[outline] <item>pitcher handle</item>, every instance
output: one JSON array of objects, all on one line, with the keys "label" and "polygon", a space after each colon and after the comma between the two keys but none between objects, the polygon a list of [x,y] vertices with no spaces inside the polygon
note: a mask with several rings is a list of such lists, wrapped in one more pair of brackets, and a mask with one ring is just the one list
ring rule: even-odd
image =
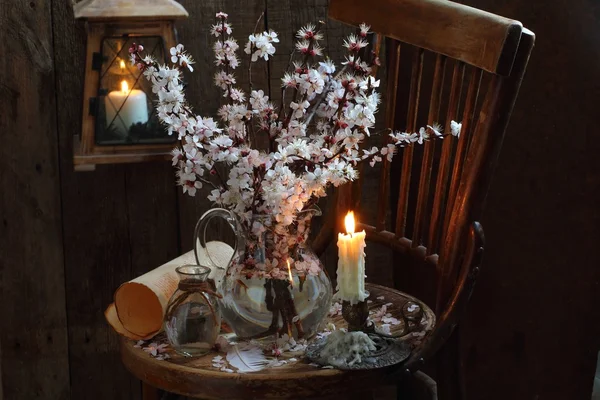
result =
[{"label": "pitcher handle", "polygon": [[194,235],[194,252],[197,264],[200,264],[199,253],[199,247],[203,249],[213,267],[221,269],[227,269],[225,267],[218,265],[212,257],[206,245],[206,231],[209,223],[213,218],[218,217],[224,219],[229,225],[233,231],[236,237],[233,250],[233,254],[228,263],[228,266],[236,256],[239,251],[243,251],[244,245],[244,239],[240,224],[236,216],[229,210],[221,208],[215,208],[209,210],[203,214],[196,225]]}]

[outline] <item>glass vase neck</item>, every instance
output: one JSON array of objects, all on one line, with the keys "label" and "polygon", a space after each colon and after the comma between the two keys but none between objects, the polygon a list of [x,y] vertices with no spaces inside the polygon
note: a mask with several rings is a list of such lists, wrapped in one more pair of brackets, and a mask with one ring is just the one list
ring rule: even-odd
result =
[{"label": "glass vase neck", "polygon": [[199,265],[185,265],[176,268],[176,271],[181,281],[191,281],[206,282],[209,276],[211,269],[207,267]]}]

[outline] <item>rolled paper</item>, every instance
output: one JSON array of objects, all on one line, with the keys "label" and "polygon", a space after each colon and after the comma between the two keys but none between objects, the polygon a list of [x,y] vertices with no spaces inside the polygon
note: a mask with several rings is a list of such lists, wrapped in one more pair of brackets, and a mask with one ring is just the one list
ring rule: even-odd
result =
[{"label": "rolled paper", "polygon": [[[177,288],[179,282],[179,278],[175,270],[177,267],[188,264],[197,264],[193,251],[190,251],[149,272],[121,285],[115,293],[114,302],[105,310],[105,318],[117,333],[135,340],[149,339],[162,331],[164,317],[169,300]],[[218,280],[227,267],[234,250],[224,242],[213,241],[206,244],[206,251],[210,252],[212,260],[222,269],[211,268],[210,278]],[[211,266],[207,254],[200,249],[199,257],[200,263],[206,266]]]}]

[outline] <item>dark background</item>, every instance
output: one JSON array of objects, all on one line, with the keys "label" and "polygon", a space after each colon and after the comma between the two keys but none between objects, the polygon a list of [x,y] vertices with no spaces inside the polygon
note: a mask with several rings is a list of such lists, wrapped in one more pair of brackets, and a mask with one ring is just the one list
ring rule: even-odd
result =
[{"label": "dark background", "polygon": [[[173,171],[168,163],[103,166],[92,172],[72,172],[73,136],[80,132],[85,36],[84,25],[73,20],[71,0],[0,1],[0,375],[0,399],[139,399],[141,385],[120,365],[117,337],[106,324],[102,314],[118,285],[190,249],[192,227],[207,203],[181,196],[174,187]],[[470,313],[463,326],[469,399],[590,399],[597,353],[600,349],[599,293],[600,259],[595,250],[600,237],[600,174],[596,159],[600,146],[596,117],[600,92],[599,80],[600,2],[594,0],[566,1],[472,0],[468,4],[519,20],[538,35],[536,44],[505,141],[483,219],[487,240],[484,268],[471,302]],[[271,26],[283,36],[274,64],[286,62],[293,31],[305,22],[326,19],[327,0],[249,0],[185,1],[190,19],[179,24],[180,38],[197,58],[199,71],[211,62],[209,26],[217,10],[229,11],[238,39],[250,33],[259,14],[267,8]],[[208,115],[217,107],[218,91],[212,87],[212,73],[197,72],[190,81],[191,102]],[[327,45],[334,50],[346,31],[339,23],[327,22]],[[266,71],[256,71],[255,86],[266,82]]]}]

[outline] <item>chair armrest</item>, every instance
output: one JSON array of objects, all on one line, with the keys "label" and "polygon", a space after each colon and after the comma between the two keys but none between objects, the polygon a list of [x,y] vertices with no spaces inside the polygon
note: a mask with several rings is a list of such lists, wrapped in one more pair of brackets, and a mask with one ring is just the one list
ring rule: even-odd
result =
[{"label": "chair armrest", "polygon": [[451,335],[459,320],[465,312],[475,284],[479,272],[483,256],[485,239],[483,229],[479,222],[474,222],[470,228],[465,255],[459,274],[458,280],[453,292],[433,331],[413,353],[409,359],[405,364],[402,372],[411,374],[418,370],[424,365],[425,361],[431,359]]}]

